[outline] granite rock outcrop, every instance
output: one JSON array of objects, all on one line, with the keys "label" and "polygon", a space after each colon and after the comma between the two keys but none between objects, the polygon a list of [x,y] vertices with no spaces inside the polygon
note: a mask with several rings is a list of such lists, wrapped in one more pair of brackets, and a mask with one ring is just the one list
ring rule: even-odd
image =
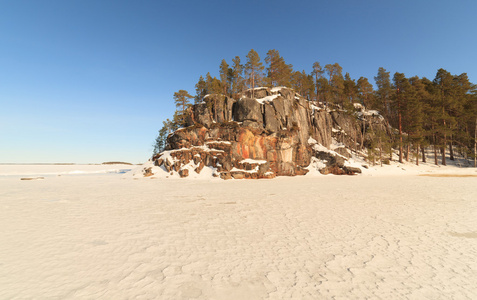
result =
[{"label": "granite rock outcrop", "polygon": [[[321,104],[307,100],[291,89],[283,87],[278,88],[258,88],[254,90],[254,99],[250,90],[244,92],[236,99],[219,94],[207,95],[203,101],[190,107],[188,111],[187,126],[176,131],[168,136],[166,149],[152,158],[154,165],[168,172],[178,172],[182,178],[188,176],[190,171],[199,173],[206,167],[215,168],[214,175],[224,179],[257,178],[273,178],[277,176],[286,176],[305,175],[309,170],[310,163],[318,159],[327,165],[319,172],[338,174],[355,174],[360,172],[360,168],[352,168],[344,164],[358,144],[366,144],[366,132],[361,126],[378,126],[387,129],[387,125],[379,115],[375,118],[362,112],[349,113],[338,109],[331,109]],[[144,173],[150,175],[151,169]]]}]

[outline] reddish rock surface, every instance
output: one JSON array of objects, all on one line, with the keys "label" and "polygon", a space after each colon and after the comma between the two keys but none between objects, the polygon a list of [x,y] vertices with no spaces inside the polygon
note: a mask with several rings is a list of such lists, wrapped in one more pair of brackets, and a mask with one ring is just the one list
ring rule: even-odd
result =
[{"label": "reddish rock surface", "polygon": [[[167,170],[179,172],[181,177],[189,176],[188,172],[183,171],[184,166],[193,162],[195,166],[195,172],[200,173],[205,166],[218,169],[216,176],[225,179],[242,179],[273,178],[277,176],[285,176],[306,175],[312,156],[328,161],[328,167],[323,169],[322,174],[357,174],[357,169],[345,169],[341,156],[337,158],[317,152],[309,143],[310,137],[324,147],[329,147],[332,141],[332,132],[338,132],[338,138],[350,149],[364,139],[359,126],[368,124],[359,121],[355,116],[337,111],[332,111],[305,99],[291,89],[285,88],[278,89],[260,88],[255,91],[256,99],[250,99],[251,93],[247,90],[238,100],[221,95],[208,95],[202,103],[194,105],[189,109],[188,126],[178,130],[168,137],[166,151],[153,157],[154,164]],[[349,154],[348,150],[344,147],[341,154]]]}]

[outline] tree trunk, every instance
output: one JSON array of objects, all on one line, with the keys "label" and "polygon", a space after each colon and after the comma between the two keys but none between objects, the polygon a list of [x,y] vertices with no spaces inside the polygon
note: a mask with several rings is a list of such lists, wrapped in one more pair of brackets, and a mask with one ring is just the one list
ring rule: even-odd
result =
[{"label": "tree trunk", "polygon": [[357,153],[357,143],[358,145],[357,136],[357,132],[356,127],[357,127],[356,125],[353,131],[354,135],[354,144],[353,148],[355,153]]},{"label": "tree trunk", "polygon": [[455,160],[454,156],[453,145],[453,138],[451,134],[451,140],[449,144],[450,154],[450,160],[454,161]]},{"label": "tree trunk", "polygon": [[407,149],[406,156],[406,161],[409,161],[410,151],[410,146],[409,137],[408,139]]},{"label": "tree trunk", "polygon": [[399,89],[397,90],[398,94],[398,118],[399,136],[399,162],[402,163],[403,163],[403,148],[402,129],[402,122],[401,105],[399,95]]},{"label": "tree trunk", "polygon": [[380,163],[381,167],[383,166],[382,157],[382,147],[381,136],[379,139],[379,147]]},{"label": "tree trunk", "polygon": [[476,119],[475,125],[474,138],[474,167],[477,168],[477,117]]},{"label": "tree trunk", "polygon": [[441,148],[442,164],[442,165],[446,166],[446,150],[445,146]]},{"label": "tree trunk", "polygon": [[420,147],[419,143],[415,146],[417,147],[416,152],[416,165],[419,166],[419,151]]},{"label": "tree trunk", "polygon": [[316,91],[315,100],[317,103],[318,105],[319,99],[319,93],[318,78],[318,74],[316,73],[315,77]]},{"label": "tree trunk", "polygon": [[254,83],[254,73],[252,70],[252,77],[251,75],[252,79],[252,91],[251,96],[252,94],[252,99],[254,99],[254,86],[255,88]]},{"label": "tree trunk", "polygon": [[426,147],[421,147],[422,157],[422,162],[425,163],[426,163],[425,148]]},{"label": "tree trunk", "polygon": [[399,112],[399,146],[399,162],[402,163],[403,163],[403,148],[402,131],[402,123],[401,113]]},{"label": "tree trunk", "polygon": [[363,126],[361,140],[360,150],[362,151],[363,149],[364,140],[365,132],[365,121],[363,118]]},{"label": "tree trunk", "polygon": [[218,124],[217,113],[217,96],[215,96],[214,99],[214,112],[215,122],[217,122]]},{"label": "tree trunk", "polygon": [[434,151],[434,155],[435,165],[438,165],[437,150],[437,148],[435,144],[433,145]]},{"label": "tree trunk", "polygon": [[389,147],[390,150],[389,155],[390,156],[389,159],[390,163],[392,160],[392,156],[393,152],[392,143]]},{"label": "tree trunk", "polygon": [[446,123],[444,119],[443,123],[444,127],[444,139],[442,149],[441,148],[442,154],[442,165],[446,166],[446,146],[447,142],[446,129]]}]

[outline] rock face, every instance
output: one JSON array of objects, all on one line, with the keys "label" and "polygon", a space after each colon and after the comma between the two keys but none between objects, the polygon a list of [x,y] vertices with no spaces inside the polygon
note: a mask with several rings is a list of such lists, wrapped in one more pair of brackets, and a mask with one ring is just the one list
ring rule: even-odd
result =
[{"label": "rock face", "polygon": [[[166,151],[153,157],[154,165],[164,168],[168,172],[178,172],[182,178],[188,176],[190,168],[199,174],[205,166],[216,168],[215,176],[225,179],[236,178],[273,178],[277,176],[286,176],[303,175],[307,173],[312,157],[327,161],[327,168],[321,173],[346,174],[354,174],[361,171],[356,168],[345,167],[344,162],[355,145],[365,142],[361,126],[373,126],[369,121],[362,122],[354,115],[327,109],[323,106],[314,104],[288,88],[257,88],[254,93],[256,98],[252,99],[250,90],[241,94],[239,100],[221,95],[208,95],[202,103],[194,105],[189,109],[187,127],[180,129],[168,136]],[[331,146],[333,138],[338,139],[344,146],[336,151],[320,151]],[[382,121],[378,126],[386,126]]]}]

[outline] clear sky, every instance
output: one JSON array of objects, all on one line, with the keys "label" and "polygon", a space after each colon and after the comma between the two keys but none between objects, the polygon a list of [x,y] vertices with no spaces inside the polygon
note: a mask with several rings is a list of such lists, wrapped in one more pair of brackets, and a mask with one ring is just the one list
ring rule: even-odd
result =
[{"label": "clear sky", "polygon": [[230,62],[237,54],[244,61],[249,49],[255,49],[263,60],[268,50],[275,48],[294,69],[310,72],[313,62],[318,61],[322,65],[338,62],[355,80],[364,75],[372,83],[379,67],[383,67],[392,74],[397,71],[407,75],[434,78],[437,69],[443,68],[454,74],[467,73],[471,82],[477,83],[477,1],[408,0],[344,1],[193,1],[101,0],[0,0],[0,163],[66,162],[81,163],[100,163],[106,161],[144,162],[150,157],[154,140],[163,120],[171,116],[175,109],[172,98],[174,92],[184,88],[194,95],[194,86],[200,76],[209,72],[216,77],[222,58]]}]

